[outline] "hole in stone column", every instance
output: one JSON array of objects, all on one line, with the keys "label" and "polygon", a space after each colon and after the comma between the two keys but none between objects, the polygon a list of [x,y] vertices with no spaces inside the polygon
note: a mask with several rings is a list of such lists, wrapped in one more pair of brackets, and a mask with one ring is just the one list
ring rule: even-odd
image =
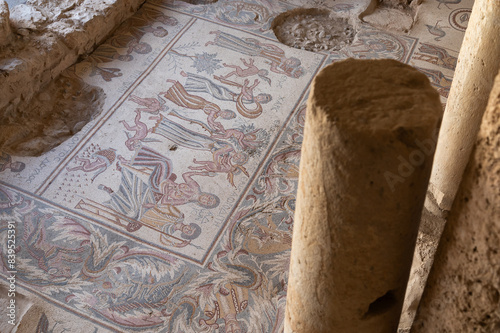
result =
[{"label": "hole in stone column", "polygon": [[315,52],[322,50],[334,51],[338,50],[347,45],[351,44],[355,36],[355,29],[347,18],[339,17],[329,10],[314,8],[299,8],[277,15],[272,24],[272,28],[279,41],[286,45]]},{"label": "hole in stone column", "polygon": [[388,311],[397,304],[397,299],[395,295],[395,291],[391,290],[371,303],[368,310],[363,317],[363,319],[368,319],[368,318],[382,314]]}]

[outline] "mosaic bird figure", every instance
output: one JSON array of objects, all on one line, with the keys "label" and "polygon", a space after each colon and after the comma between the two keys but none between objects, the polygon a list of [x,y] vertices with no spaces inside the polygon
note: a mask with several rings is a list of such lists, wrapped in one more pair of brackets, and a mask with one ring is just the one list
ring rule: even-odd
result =
[{"label": "mosaic bird figure", "polygon": [[439,27],[439,22],[442,20],[438,20],[434,26],[428,25],[426,23],[426,26],[429,32],[430,33],[435,36],[434,40],[439,41],[446,35],[446,32],[442,29],[444,28]]},{"label": "mosaic bird figure", "polygon": [[435,1],[439,2],[438,9],[440,9],[440,7],[443,3],[448,9],[452,9],[447,5],[450,4],[457,4],[461,2],[463,0],[437,0]]}]

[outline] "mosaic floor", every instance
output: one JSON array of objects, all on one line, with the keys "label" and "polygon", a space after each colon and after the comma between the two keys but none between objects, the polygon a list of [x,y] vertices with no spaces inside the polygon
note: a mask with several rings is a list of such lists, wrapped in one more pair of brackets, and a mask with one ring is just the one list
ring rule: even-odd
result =
[{"label": "mosaic floor", "polygon": [[[255,0],[223,1],[207,5],[193,5],[180,1],[151,0],[88,58],[66,71],[64,76],[104,88],[106,98],[103,112],[70,139],[40,157],[18,157],[0,153],[0,233],[2,257],[0,276],[4,282],[14,269],[18,291],[39,298],[43,311],[37,319],[39,332],[282,332],[294,206],[308,86],[316,73],[329,63],[350,57],[362,59],[392,58],[414,66],[426,74],[446,102],[459,50],[472,6],[472,0],[426,0],[420,10],[417,24],[408,35],[387,32],[362,24],[352,45],[339,51],[314,53],[281,45],[270,28],[274,16],[300,5],[299,1]],[[325,6],[338,13],[361,12],[367,1],[312,1],[308,6]],[[9,225],[15,225],[15,267],[8,258]]]}]

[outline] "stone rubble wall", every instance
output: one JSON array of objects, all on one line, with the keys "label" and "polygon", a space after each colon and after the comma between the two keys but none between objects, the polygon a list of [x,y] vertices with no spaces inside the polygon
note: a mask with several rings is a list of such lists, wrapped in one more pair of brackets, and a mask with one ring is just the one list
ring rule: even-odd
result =
[{"label": "stone rubble wall", "polygon": [[22,4],[10,9],[10,26],[5,24],[6,18],[9,14],[9,10],[5,0],[0,0],[0,115],[16,112],[16,106],[23,101],[28,101],[43,87],[60,74],[64,70],[78,60],[79,56],[89,53],[112,32],[122,22],[135,12],[145,0],[29,0],[26,4]]}]

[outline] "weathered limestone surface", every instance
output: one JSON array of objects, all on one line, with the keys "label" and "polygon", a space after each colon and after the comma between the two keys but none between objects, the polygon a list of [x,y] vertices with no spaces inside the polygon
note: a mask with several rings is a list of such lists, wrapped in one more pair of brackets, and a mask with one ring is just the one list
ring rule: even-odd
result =
[{"label": "weathered limestone surface", "polygon": [[44,86],[77,60],[80,55],[90,52],[102,41],[122,22],[133,14],[145,0],[65,0],[61,1],[41,0],[30,0],[24,5],[18,5],[11,11],[10,16],[14,37],[13,41],[0,52],[0,113],[11,112],[23,101],[28,101]]},{"label": "weathered limestone surface", "polygon": [[438,94],[431,86],[426,76],[411,67],[393,60],[356,60],[350,59],[332,64],[321,71],[313,81],[309,99],[301,161],[288,287],[285,332],[316,333],[326,332],[387,333],[396,331],[403,299],[434,151],[433,135],[436,131],[442,112]]},{"label": "weathered limestone surface", "polygon": [[476,0],[472,12],[461,48],[441,127],[435,160],[430,181],[433,194],[442,210],[449,210],[452,204],[478,132],[495,76],[500,67],[500,1]]},{"label": "weathered limestone surface", "polygon": [[474,5],[460,53],[444,115],[431,176],[425,214],[423,215],[415,254],[401,322],[402,332],[409,331],[411,326],[431,268],[435,252],[450,209],[466,165],[469,159],[493,83],[494,77],[500,67],[500,1],[476,0]]},{"label": "weathered limestone surface", "polygon": [[12,37],[11,26],[10,28],[9,17],[9,9],[7,4],[4,0],[0,0],[0,48],[10,43]]},{"label": "weathered limestone surface", "polygon": [[358,17],[362,21],[383,29],[392,30],[400,32],[408,32],[412,27],[417,14],[418,6],[422,1],[420,0],[371,0],[365,10],[360,13]]},{"label": "weathered limestone surface", "polygon": [[412,333],[443,332],[500,332],[500,73],[496,79],[482,123],[475,149],[466,170],[442,236],[441,240],[413,328]]}]

